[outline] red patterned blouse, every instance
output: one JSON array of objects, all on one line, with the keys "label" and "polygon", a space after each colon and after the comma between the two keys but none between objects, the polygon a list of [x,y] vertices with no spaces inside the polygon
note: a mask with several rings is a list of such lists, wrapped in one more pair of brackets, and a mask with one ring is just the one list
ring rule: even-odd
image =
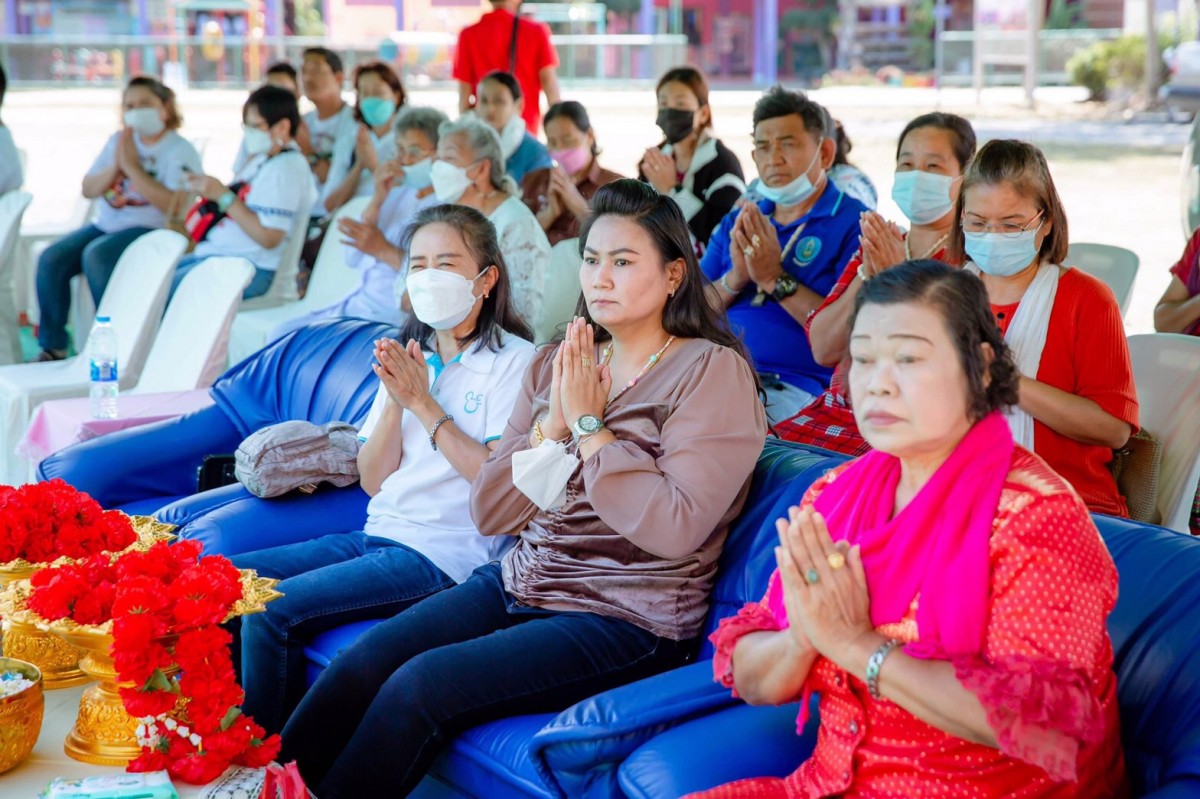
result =
[{"label": "red patterned blouse", "polygon": [[[811,797],[968,797],[972,799],[1103,799],[1128,796],[1120,741],[1112,647],[1105,625],[1117,597],[1117,574],[1112,559],[1082,503],[1066,483],[1038,457],[1017,446],[990,538],[991,587],[985,649],[977,658],[953,662],[959,680],[981,700],[998,742],[998,749],[960,739],[922,721],[891,701],[871,699],[864,683],[819,657],[809,673],[808,686],[820,695],[820,726],[814,754],[788,777],[745,780],[693,795],[705,799],[807,799]],[[723,621],[712,639],[717,649],[713,667],[718,681],[733,688],[732,653],[741,636],[757,631],[785,629],[787,622],[772,615],[765,598]],[[920,597],[914,597],[912,608],[903,621],[879,628],[879,633],[909,643],[920,639],[914,612]],[[816,482],[801,501],[806,508],[840,472],[838,468]]]}]

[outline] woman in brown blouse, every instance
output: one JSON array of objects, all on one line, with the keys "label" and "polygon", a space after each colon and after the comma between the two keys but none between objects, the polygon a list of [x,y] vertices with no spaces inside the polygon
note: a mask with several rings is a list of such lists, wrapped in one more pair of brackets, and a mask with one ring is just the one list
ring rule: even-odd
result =
[{"label": "woman in brown blouse", "polygon": [[555,165],[550,169],[541,169],[528,173],[522,183],[522,195],[527,205],[536,215],[552,246],[564,240],[578,237],[589,210],[588,204],[600,188],[622,178],[619,174],[601,167],[598,161],[599,150],[587,112],[583,105],[575,101],[565,101],[552,105],[543,119],[549,150]]},{"label": "woman in brown blouse", "polygon": [[[753,369],[707,297],[682,214],[673,201],[638,181],[623,180],[599,190],[583,234],[580,317],[571,323],[563,342],[535,355],[503,437],[472,485],[471,513],[481,533],[514,538],[502,562],[479,567],[469,579],[378,625],[336,656],[283,730],[284,760],[294,759],[318,796],[368,796],[386,785],[390,794],[405,795],[416,786],[443,744],[468,727],[517,713],[554,712],[601,691],[681,665],[693,657],[727,528],[742,507],[767,428]],[[514,469],[524,476],[533,456],[570,457],[569,476],[514,483]]]}]

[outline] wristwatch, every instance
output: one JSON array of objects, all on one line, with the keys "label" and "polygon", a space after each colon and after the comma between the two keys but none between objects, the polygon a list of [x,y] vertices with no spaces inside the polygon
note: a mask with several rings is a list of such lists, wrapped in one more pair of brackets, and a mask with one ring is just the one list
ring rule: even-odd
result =
[{"label": "wristwatch", "polygon": [[217,208],[221,213],[225,213],[233,205],[237,198],[236,194],[232,190],[228,190],[220,196],[217,201]]},{"label": "wristwatch", "polygon": [[777,301],[781,302],[796,293],[799,287],[798,281],[787,272],[783,272],[776,280],[775,286],[771,293],[771,297]]},{"label": "wristwatch", "polygon": [[577,419],[572,426],[572,435],[577,440],[585,436],[593,435],[604,429],[604,424],[601,419],[593,415],[586,414]]}]

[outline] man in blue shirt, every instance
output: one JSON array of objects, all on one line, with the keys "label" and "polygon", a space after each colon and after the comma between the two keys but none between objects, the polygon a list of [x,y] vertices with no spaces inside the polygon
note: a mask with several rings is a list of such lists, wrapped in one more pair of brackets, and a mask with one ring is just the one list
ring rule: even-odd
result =
[{"label": "man in blue shirt", "polygon": [[761,180],[759,194],[765,198],[757,203],[745,202],[728,214],[714,232],[701,265],[711,283],[710,292],[726,306],[733,330],[742,335],[763,381],[768,397],[767,414],[773,423],[791,417],[827,387],[832,371],[814,360],[804,327],[807,316],[819,306],[858,247],[860,215],[867,209],[860,201],[842,193],[826,175],[837,152],[831,117],[825,109],[802,93],[776,87],[765,93],[754,108],[754,158]]}]

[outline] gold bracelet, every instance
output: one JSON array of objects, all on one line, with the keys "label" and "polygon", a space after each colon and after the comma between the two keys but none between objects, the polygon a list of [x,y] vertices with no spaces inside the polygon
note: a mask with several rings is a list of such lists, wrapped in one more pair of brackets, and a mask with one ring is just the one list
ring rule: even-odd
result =
[{"label": "gold bracelet", "polygon": [[545,437],[541,430],[540,423],[541,419],[536,419],[533,425],[533,432],[539,446],[545,442]]}]

